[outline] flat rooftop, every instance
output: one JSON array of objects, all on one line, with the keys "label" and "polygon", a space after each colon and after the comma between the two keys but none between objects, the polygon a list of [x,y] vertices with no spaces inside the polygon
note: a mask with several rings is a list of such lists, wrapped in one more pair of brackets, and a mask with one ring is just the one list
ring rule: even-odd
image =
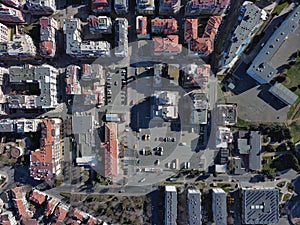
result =
[{"label": "flat rooftop", "polygon": [[251,188],[247,189],[246,187],[241,190],[242,196],[242,220],[244,224],[278,224],[279,220],[279,190],[274,188],[265,188],[257,189]]}]

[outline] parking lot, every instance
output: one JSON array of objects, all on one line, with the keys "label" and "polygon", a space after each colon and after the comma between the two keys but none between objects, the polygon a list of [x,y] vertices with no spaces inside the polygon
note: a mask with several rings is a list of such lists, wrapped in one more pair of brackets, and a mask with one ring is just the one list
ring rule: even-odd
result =
[{"label": "parking lot", "polygon": [[107,104],[110,105],[126,105],[127,102],[126,97],[126,81],[127,73],[125,69],[118,69],[114,72],[116,73],[111,73],[107,76],[106,87]]}]

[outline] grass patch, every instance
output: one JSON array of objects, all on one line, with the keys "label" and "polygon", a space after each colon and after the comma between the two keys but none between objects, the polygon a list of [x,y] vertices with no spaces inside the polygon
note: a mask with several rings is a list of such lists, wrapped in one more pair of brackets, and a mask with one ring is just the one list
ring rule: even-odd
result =
[{"label": "grass patch", "polygon": [[244,120],[238,117],[237,120],[236,126],[239,127],[246,127],[252,124],[250,123],[252,122]]},{"label": "grass patch", "polygon": [[283,181],[278,183],[277,184],[276,186],[280,188],[284,187],[286,183],[287,182]]},{"label": "grass patch", "polygon": [[[300,56],[298,56],[294,65],[293,65],[287,70],[286,75],[286,79],[283,83],[283,85],[290,89],[297,95],[300,97],[300,82],[299,78],[300,74]],[[291,106],[289,111],[288,114],[288,119],[293,119],[300,115],[300,110],[297,112],[295,112],[295,111],[300,103],[300,98],[298,98],[296,102]]]},{"label": "grass patch", "polygon": [[223,188],[223,190],[227,193],[229,193],[231,190],[231,188]]},{"label": "grass patch", "polygon": [[200,182],[195,184],[198,190],[199,189],[203,189],[207,187],[207,184],[204,182]]},{"label": "grass patch", "polygon": [[299,122],[294,122],[290,125],[291,135],[293,139],[293,142],[296,143],[299,141],[300,141],[300,126]]},{"label": "grass patch", "polygon": [[222,188],[227,188],[231,187],[231,184],[227,183],[217,183],[217,187]]},{"label": "grass patch", "polygon": [[222,103],[225,104],[226,103],[226,99],[222,90],[222,88],[220,84],[218,84],[217,87],[217,95],[218,103]]},{"label": "grass patch", "polygon": [[60,195],[65,198],[70,199],[71,195],[71,193],[63,192],[61,192]]},{"label": "grass patch", "polygon": [[277,6],[274,10],[273,13],[275,15],[279,15],[282,11],[288,4],[287,0],[286,2],[284,2],[278,5]]},{"label": "grass patch", "polygon": [[290,199],[291,198],[291,194],[290,193],[286,193],[283,198],[283,200],[284,202]]},{"label": "grass patch", "polygon": [[289,182],[288,184],[287,182],[287,187],[289,192],[293,192],[294,190],[294,185],[293,184]]},{"label": "grass patch", "polygon": [[185,183],[182,181],[167,181],[163,182],[163,185],[182,185]]}]

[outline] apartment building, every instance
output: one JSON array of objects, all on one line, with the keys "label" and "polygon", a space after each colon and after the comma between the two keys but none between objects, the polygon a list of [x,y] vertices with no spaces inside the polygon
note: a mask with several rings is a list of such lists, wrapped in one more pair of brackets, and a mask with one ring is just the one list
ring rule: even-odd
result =
[{"label": "apartment building", "polygon": [[1,23],[0,24],[0,42],[6,42],[10,41],[8,40],[9,36],[9,30],[7,26]]},{"label": "apartment building", "polygon": [[5,6],[5,5],[0,3],[0,22],[2,22],[10,24],[21,23],[25,23],[25,20],[21,11],[17,9]]},{"label": "apartment building", "polygon": [[82,40],[81,35],[81,29],[80,20],[75,18],[76,19],[71,19],[65,20],[63,29],[64,31],[65,37],[66,53],[72,57],[81,58],[85,57],[89,58],[104,57],[110,56],[110,49],[111,47],[109,43],[105,41],[86,41]]},{"label": "apartment building", "polygon": [[24,3],[22,10],[27,13],[29,13],[33,15],[49,15],[53,14],[56,10],[56,5],[55,0],[26,0]]},{"label": "apartment building", "polygon": [[117,18],[115,21],[115,56],[118,57],[127,57],[128,55],[128,23],[127,19],[123,18]]},{"label": "apartment building", "polygon": [[165,201],[164,220],[164,225],[176,225],[177,223],[177,191],[175,186],[165,186]]},{"label": "apartment building", "polygon": [[32,66],[27,64],[23,67],[17,66],[13,66],[9,68],[9,82],[14,84],[23,85],[27,85],[37,83],[40,91],[40,95],[35,95],[11,94],[7,95],[7,99],[8,107],[12,109],[46,109],[55,108],[58,104],[57,78],[58,74],[58,70],[51,66],[46,64],[39,66]]},{"label": "apartment building", "polygon": [[12,41],[4,42],[0,42],[0,58],[5,59],[17,59],[21,60],[28,59],[32,58],[36,56],[36,48],[32,39],[29,35],[25,34],[14,34],[12,38]]},{"label": "apartment building", "polygon": [[56,52],[56,38],[55,38],[57,27],[57,23],[53,18],[43,17],[41,18],[40,19],[40,42],[39,46],[40,48],[40,55],[45,58],[52,58],[55,56]]},{"label": "apartment building", "polygon": [[54,176],[62,173],[61,166],[61,161],[63,157],[61,146],[61,134],[62,124],[61,119],[52,118],[50,119],[44,119],[41,124],[41,133],[40,148],[32,152],[30,158],[30,176],[37,180],[42,180],[49,181],[53,180]]}]

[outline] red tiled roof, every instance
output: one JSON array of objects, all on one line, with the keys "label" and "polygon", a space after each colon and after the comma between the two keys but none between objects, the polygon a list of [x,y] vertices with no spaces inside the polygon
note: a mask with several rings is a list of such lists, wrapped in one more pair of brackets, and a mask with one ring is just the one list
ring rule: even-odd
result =
[{"label": "red tiled roof", "polygon": [[222,21],[222,17],[220,16],[211,16],[208,21],[205,31],[202,37],[205,38],[209,38],[213,40],[214,40],[215,37],[218,31],[218,29]]},{"label": "red tiled roof", "polygon": [[18,212],[18,215],[22,218],[27,219],[32,217],[31,214],[30,216],[25,205],[24,204],[23,200],[21,199],[15,199],[14,200],[13,199],[14,205]]},{"label": "red tiled roof", "polygon": [[104,145],[105,149],[104,155],[105,161],[104,159],[105,167],[105,177],[108,177],[117,176],[118,170],[117,160],[118,158],[118,143],[116,134],[117,130],[116,124],[112,123],[106,123],[105,126],[105,141]]},{"label": "red tiled roof", "polygon": [[21,187],[16,187],[12,189],[11,190],[13,194],[13,197],[16,199],[22,199],[24,196],[23,192],[23,188]]},{"label": "red tiled roof", "polygon": [[53,176],[52,169],[53,169],[52,158],[52,142],[54,141],[54,137],[52,135],[52,129],[54,129],[51,119],[44,119],[42,125],[42,134],[40,146],[40,149],[37,150],[31,153],[30,171],[30,175],[35,178],[43,179],[47,180],[51,180]]},{"label": "red tiled roof", "polygon": [[9,218],[10,217],[6,214],[7,215],[0,215],[0,224],[5,225],[11,225]]},{"label": "red tiled roof", "polygon": [[40,205],[45,201],[45,195],[39,191],[37,190],[33,190],[32,194],[30,198],[30,200]]},{"label": "red tiled roof", "polygon": [[177,21],[175,18],[169,19],[164,19],[156,18],[151,20],[152,30],[152,32],[156,33],[167,34],[176,34],[178,30],[177,29]]},{"label": "red tiled roof", "polygon": [[56,208],[55,213],[55,217],[56,217],[58,221],[62,221],[66,218],[68,211],[67,209],[60,205]]},{"label": "red tiled roof", "polygon": [[98,27],[99,26],[99,22],[97,21],[99,21],[97,17],[93,15],[90,15],[88,18],[88,22],[90,27]]},{"label": "red tiled roof", "polygon": [[198,19],[194,19],[188,18],[185,21],[185,40],[187,40],[194,39],[198,37]]},{"label": "red tiled roof", "polygon": [[181,53],[182,49],[182,45],[178,43],[179,39],[177,35],[168,35],[168,36],[164,38],[162,37],[153,37],[154,45],[154,54],[169,53]]},{"label": "red tiled roof", "polygon": [[22,220],[22,224],[25,225],[38,225],[38,221],[35,219],[24,219],[26,220]]},{"label": "red tiled roof", "polygon": [[97,225],[98,224],[98,220],[96,218],[90,217],[88,221],[87,220],[87,225]]},{"label": "red tiled roof", "polygon": [[73,217],[74,217],[82,221],[86,219],[88,216],[86,213],[80,210],[76,209],[74,209],[73,213]]},{"label": "red tiled roof", "polygon": [[208,55],[213,52],[213,40],[212,40],[209,38],[196,38],[191,40],[190,50],[196,52],[203,54]]},{"label": "red tiled roof", "polygon": [[51,198],[51,200],[47,201],[46,209],[45,212],[45,216],[50,216],[54,211],[57,205],[59,204],[59,200],[55,198]]},{"label": "red tiled roof", "polygon": [[44,40],[46,41],[41,41],[39,45],[40,49],[41,55],[49,56],[53,55],[54,51],[53,53],[55,47],[53,43],[53,41],[49,40]]},{"label": "red tiled roof", "polygon": [[85,74],[90,74],[91,72],[91,66],[88,64],[82,64],[82,73]]},{"label": "red tiled roof", "polygon": [[44,27],[44,28],[48,27],[49,23],[49,19],[44,17],[40,19],[40,26]]},{"label": "red tiled roof", "polygon": [[109,0],[92,0],[91,7],[92,5],[92,10],[95,11],[101,11],[106,8],[109,7]]},{"label": "red tiled roof", "polygon": [[148,17],[145,16],[137,18],[137,33],[139,34],[146,35],[147,33],[147,18]]}]

